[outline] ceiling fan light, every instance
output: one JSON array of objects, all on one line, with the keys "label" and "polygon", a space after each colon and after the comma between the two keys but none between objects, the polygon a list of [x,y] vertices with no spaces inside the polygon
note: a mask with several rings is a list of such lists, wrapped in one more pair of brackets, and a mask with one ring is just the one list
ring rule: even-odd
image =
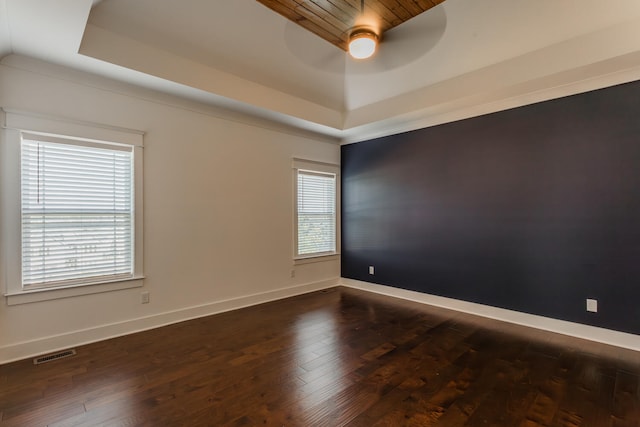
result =
[{"label": "ceiling fan light", "polygon": [[378,38],[376,34],[369,30],[366,29],[362,30],[356,30],[351,34],[349,42],[349,54],[356,59],[365,59],[370,57],[376,52]]}]

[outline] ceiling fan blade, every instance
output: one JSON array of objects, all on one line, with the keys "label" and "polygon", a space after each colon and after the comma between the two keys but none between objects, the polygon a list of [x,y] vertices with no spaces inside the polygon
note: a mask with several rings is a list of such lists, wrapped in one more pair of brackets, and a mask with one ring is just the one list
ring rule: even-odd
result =
[{"label": "ceiling fan blade", "polygon": [[341,74],[345,73],[346,60],[344,51],[292,22],[288,21],[285,25],[284,38],[285,44],[290,52],[298,59],[312,68],[330,73]]}]

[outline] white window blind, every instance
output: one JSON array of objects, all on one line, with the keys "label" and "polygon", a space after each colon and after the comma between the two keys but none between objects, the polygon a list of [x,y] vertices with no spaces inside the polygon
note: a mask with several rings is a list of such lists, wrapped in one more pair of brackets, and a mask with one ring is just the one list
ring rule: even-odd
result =
[{"label": "white window blind", "polygon": [[134,270],[133,153],[132,146],[53,138],[24,134],[22,138],[21,153],[22,284],[24,288],[47,286],[60,286],[130,278]]},{"label": "white window blind", "polygon": [[297,255],[304,256],[336,252],[336,175],[327,173],[302,170],[297,170]]}]

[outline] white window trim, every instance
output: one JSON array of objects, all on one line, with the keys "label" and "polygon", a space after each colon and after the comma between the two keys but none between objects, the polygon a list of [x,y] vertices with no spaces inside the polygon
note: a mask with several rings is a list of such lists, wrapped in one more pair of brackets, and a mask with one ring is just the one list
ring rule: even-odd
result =
[{"label": "white window trim", "polygon": [[[293,182],[293,255],[294,265],[297,265],[318,262],[331,261],[339,258],[341,247],[341,189],[340,166],[335,164],[319,162],[305,159],[293,158],[292,180]],[[336,179],[336,246],[335,251],[302,255],[298,255],[297,251],[298,245],[298,199],[297,176],[298,170],[305,170],[330,174],[334,174]]]},{"label": "white window trim", "polygon": [[[2,190],[0,200],[0,232],[3,237],[0,247],[0,268],[3,273],[0,279],[8,305],[21,304],[75,296],[106,292],[143,286],[143,182],[143,132],[78,121],[72,121],[5,109],[0,112],[0,121],[3,129],[0,140],[0,186]],[[53,137],[59,136],[70,139],[79,139],[100,142],[108,141],[133,146],[134,160],[134,187],[135,201],[134,272],[133,277],[123,280],[90,282],[76,285],[25,290],[22,286],[21,273],[21,202],[20,148],[22,131]]]}]

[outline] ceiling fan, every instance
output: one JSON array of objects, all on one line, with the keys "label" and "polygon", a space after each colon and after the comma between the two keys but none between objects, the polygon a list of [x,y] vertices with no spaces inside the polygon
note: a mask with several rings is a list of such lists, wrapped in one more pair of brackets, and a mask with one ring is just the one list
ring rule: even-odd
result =
[{"label": "ceiling fan", "polygon": [[[289,50],[301,61],[316,69],[320,69],[332,73],[344,73],[347,66],[350,74],[368,74],[391,70],[411,63],[425,54],[436,45],[444,33],[447,22],[445,10],[441,7],[434,7],[445,0],[256,0],[289,19],[285,28],[284,41]],[[350,41],[368,38],[376,40],[375,54],[366,60],[347,60]],[[308,49],[314,34],[340,49]],[[309,37],[300,32],[300,26],[309,31]]]},{"label": "ceiling fan", "polygon": [[364,12],[365,0],[361,0],[360,9],[360,16],[356,20],[354,25],[349,32],[348,41],[348,53],[355,59],[367,59],[374,55],[376,51],[379,40],[380,42],[379,29],[380,25],[377,25],[378,28],[374,27],[375,23],[371,24],[367,23],[367,19]]},{"label": "ceiling fan", "polygon": [[[352,61],[361,72],[373,72],[398,67],[419,57],[435,45],[444,32],[446,24],[446,16],[442,8],[435,7],[445,0],[256,0],[264,5],[287,18],[293,27],[300,26],[346,52],[354,51],[350,57],[359,59]],[[294,35],[300,33],[294,29],[289,31],[290,37],[285,34],[285,42],[292,52],[315,67],[327,68],[332,63],[325,58],[312,59],[314,54],[305,50],[304,42]],[[365,61],[359,60],[374,56],[371,60]],[[381,47],[377,49],[379,43],[383,43]],[[375,63],[375,66],[363,65]],[[413,22],[419,20],[421,25]]]}]

